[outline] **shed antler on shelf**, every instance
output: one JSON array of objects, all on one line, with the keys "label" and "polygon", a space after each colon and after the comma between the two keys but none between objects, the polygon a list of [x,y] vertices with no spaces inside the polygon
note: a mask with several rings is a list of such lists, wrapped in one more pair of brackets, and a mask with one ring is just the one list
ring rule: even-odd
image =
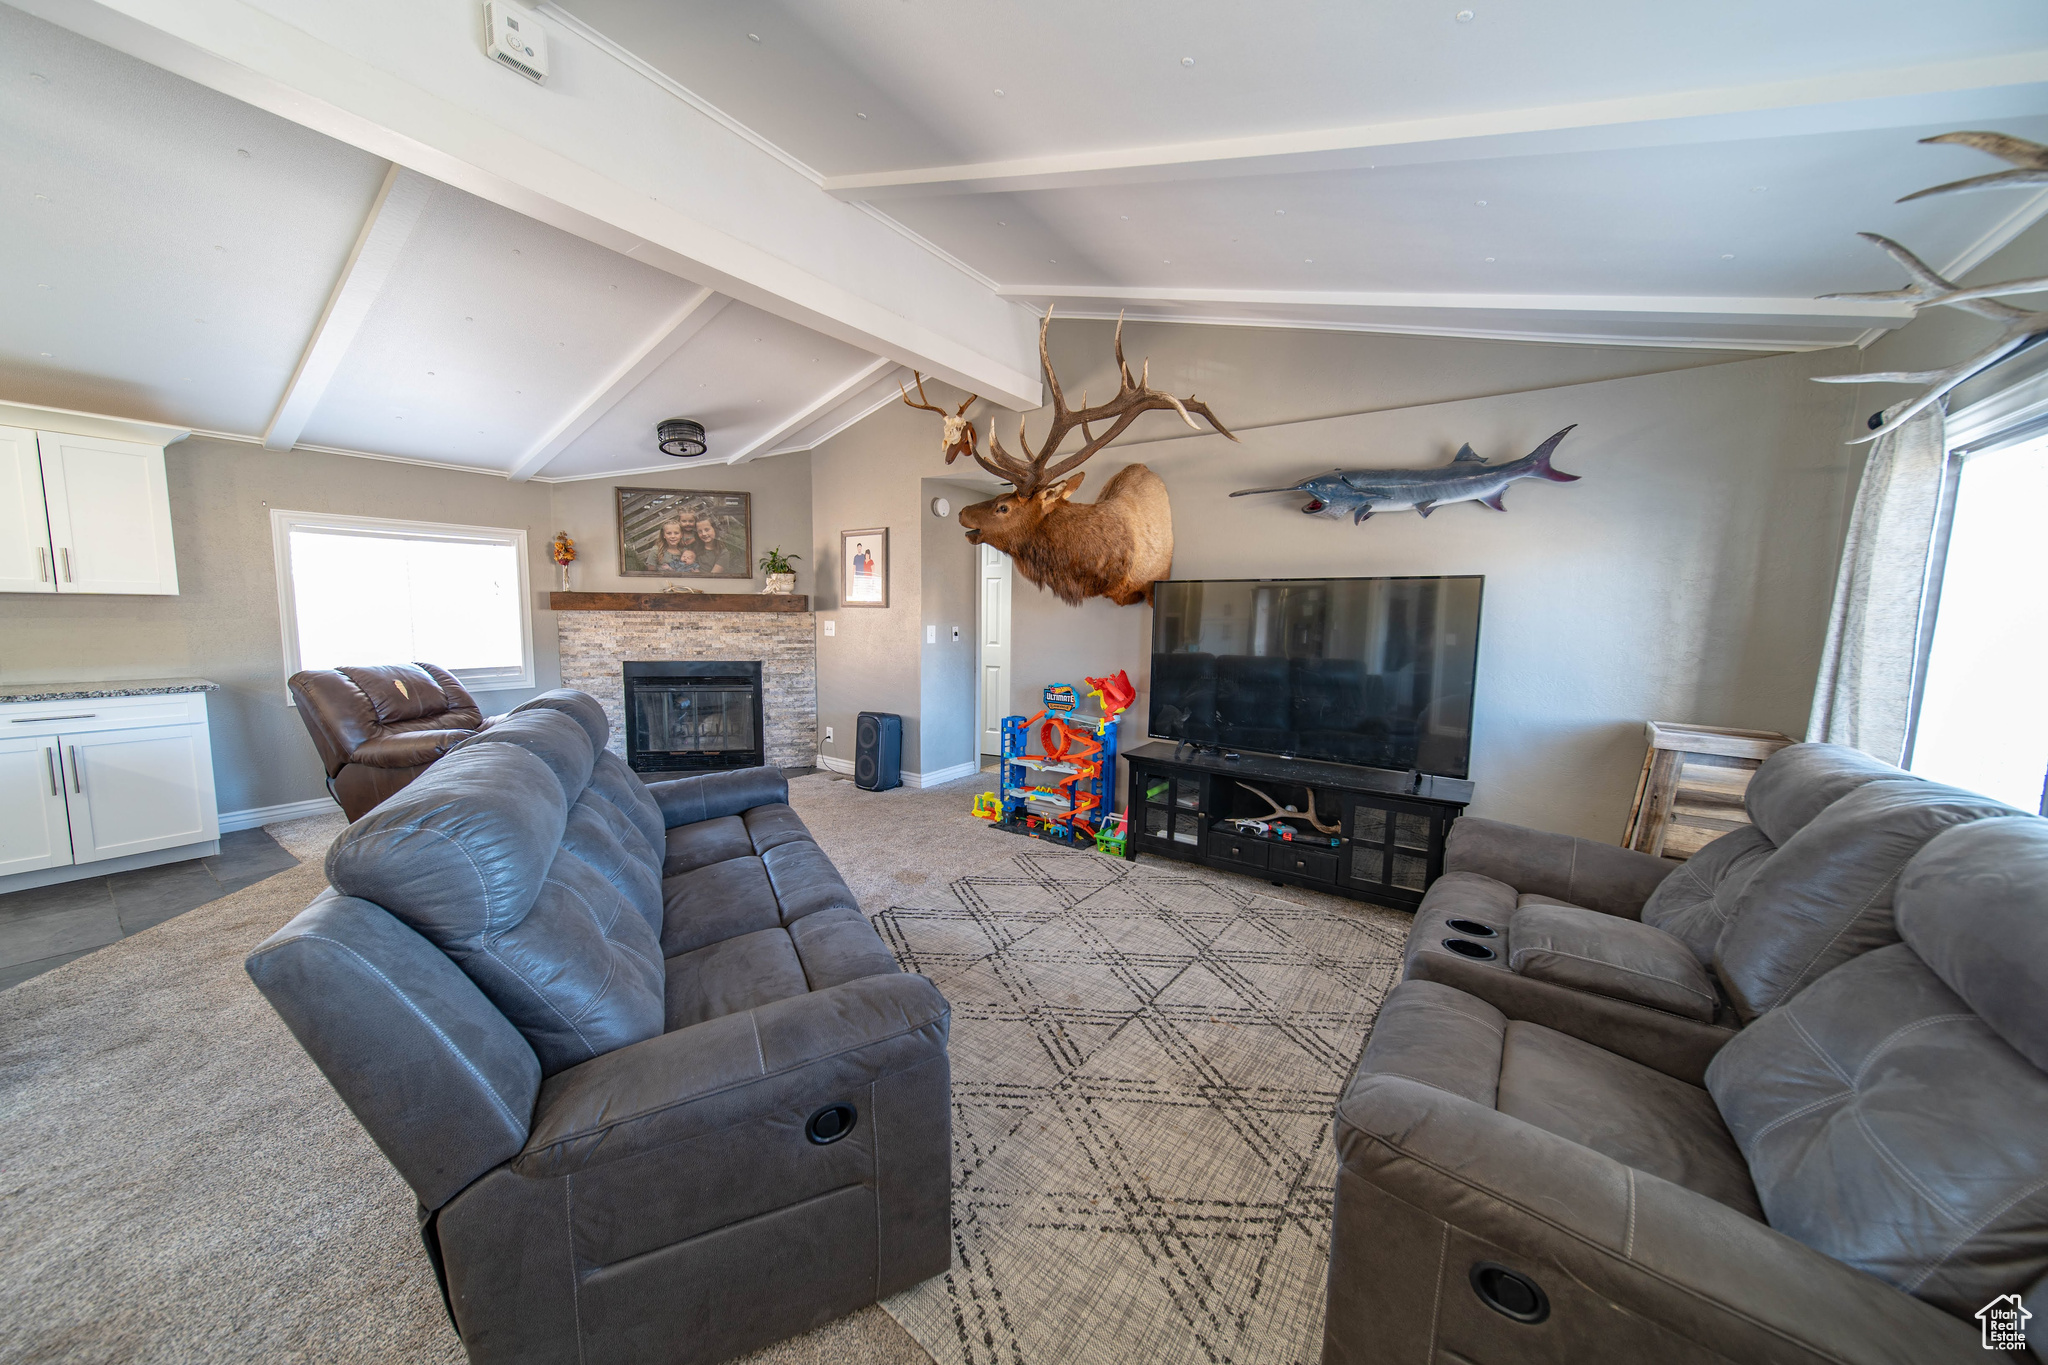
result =
[{"label": "shed antler on shelf", "polygon": [[[1145,362],[1137,379],[1132,376],[1121,347],[1122,315],[1118,319],[1114,347],[1120,383],[1118,395],[1102,404],[1089,407],[1085,390],[1081,409],[1069,409],[1050,361],[1046,340],[1053,311],[1050,305],[1041,326],[1040,345],[1041,364],[1053,408],[1052,423],[1035,454],[1030,448],[1021,416],[1018,440],[1023,459],[1004,450],[991,421],[988,456],[968,450],[985,470],[1013,484],[1020,495],[1030,495],[1072,471],[1109,445],[1145,412],[1172,408],[1192,430],[1200,430],[1192,414],[1199,415],[1219,433],[1234,441],[1236,437],[1215,417],[1206,404],[1191,395],[1184,400],[1149,387],[1149,361]],[[1079,450],[1055,460],[1062,441],[1078,428],[1085,442]],[[1110,423],[1099,437],[1091,429],[1092,424]]]},{"label": "shed antler on shelf", "polygon": [[1314,788],[1304,788],[1308,806],[1307,812],[1297,811],[1290,807],[1283,807],[1264,791],[1240,780],[1235,784],[1258,796],[1270,806],[1275,816],[1283,818],[1304,819],[1318,832],[1328,835],[1338,834],[1341,830],[1341,824],[1325,824],[1319,820],[1314,811]]},{"label": "shed antler on shelf", "polygon": [[976,450],[977,435],[974,426],[963,416],[968,408],[978,399],[978,395],[970,394],[953,413],[947,413],[942,407],[930,403],[923,388],[921,372],[914,372],[919,401],[914,402],[898,381],[904,402],[911,407],[935,413],[942,417],[945,462],[950,464],[963,452],[980,460]]}]

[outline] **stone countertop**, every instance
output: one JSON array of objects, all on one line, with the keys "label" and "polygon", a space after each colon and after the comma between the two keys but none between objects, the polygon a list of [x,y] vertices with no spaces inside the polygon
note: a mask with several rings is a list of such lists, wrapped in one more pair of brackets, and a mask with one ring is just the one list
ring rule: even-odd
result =
[{"label": "stone countertop", "polygon": [[0,705],[15,703],[88,700],[215,691],[220,685],[208,679],[189,677],[169,678],[132,680],[109,680],[88,682],[0,683]]}]

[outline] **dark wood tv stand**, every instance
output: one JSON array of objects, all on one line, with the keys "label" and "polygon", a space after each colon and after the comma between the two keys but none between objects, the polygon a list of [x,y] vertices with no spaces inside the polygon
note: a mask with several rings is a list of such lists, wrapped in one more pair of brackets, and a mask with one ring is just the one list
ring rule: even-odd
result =
[{"label": "dark wood tv stand", "polygon": [[[1446,831],[1470,801],[1475,787],[1470,781],[1250,753],[1234,759],[1157,740],[1124,753],[1128,765],[1126,858],[1142,852],[1412,910],[1442,871]],[[1238,784],[1251,783],[1284,805],[1303,806],[1305,788],[1313,791],[1319,820],[1341,826],[1338,836],[1319,836],[1302,821],[1294,821],[1302,836],[1292,841],[1242,834],[1220,822],[1236,817],[1268,817],[1272,809]]]}]

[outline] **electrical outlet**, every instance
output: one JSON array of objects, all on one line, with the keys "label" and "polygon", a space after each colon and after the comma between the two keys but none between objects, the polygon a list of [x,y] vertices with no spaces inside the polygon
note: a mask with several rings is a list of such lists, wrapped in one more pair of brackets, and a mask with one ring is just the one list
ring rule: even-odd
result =
[{"label": "electrical outlet", "polygon": [[951,627],[951,635],[952,641],[956,643],[960,641],[961,637],[961,629],[958,625]]},{"label": "electrical outlet", "polygon": [[937,644],[937,625],[928,625],[926,628],[926,644]]},{"label": "electrical outlet", "polygon": [[835,636],[835,631],[836,621],[829,619],[822,622],[824,636],[829,637]]},{"label": "electrical outlet", "polygon": [[824,742],[829,745],[834,742],[834,728],[827,725],[824,729]]}]

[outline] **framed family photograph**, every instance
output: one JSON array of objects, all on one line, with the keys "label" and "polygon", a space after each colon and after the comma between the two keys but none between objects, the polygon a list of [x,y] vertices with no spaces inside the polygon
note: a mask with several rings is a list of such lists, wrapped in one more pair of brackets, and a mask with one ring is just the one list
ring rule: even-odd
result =
[{"label": "framed family photograph", "polygon": [[752,579],[750,494],[748,493],[616,486],[621,577]]},{"label": "framed family photograph", "polygon": [[841,606],[888,607],[888,531],[886,527],[842,532],[841,566],[843,587]]}]

